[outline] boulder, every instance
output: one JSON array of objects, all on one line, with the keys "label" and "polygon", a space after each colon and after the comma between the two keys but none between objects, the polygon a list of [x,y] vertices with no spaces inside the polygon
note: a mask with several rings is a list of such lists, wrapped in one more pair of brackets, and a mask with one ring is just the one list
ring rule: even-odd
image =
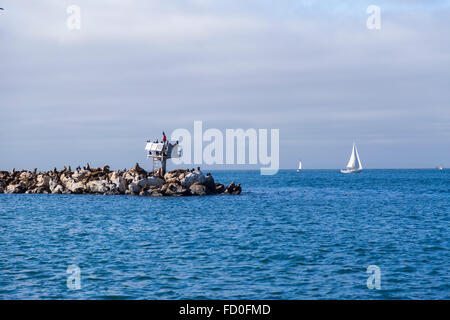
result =
[{"label": "boulder", "polygon": [[88,170],[78,170],[72,175],[72,179],[73,178],[75,182],[78,182],[82,180],[89,172]]},{"label": "boulder", "polygon": [[61,185],[57,182],[53,180],[50,180],[49,183],[49,188],[51,193],[53,193],[53,190],[58,186],[59,186]]},{"label": "boulder", "polygon": [[169,183],[167,183],[163,185],[159,190],[160,192],[165,193],[165,192],[167,189],[169,185]]},{"label": "boulder", "polygon": [[161,190],[165,195],[172,196],[181,196],[189,194],[188,190],[179,184],[177,183],[170,183],[165,185],[164,185],[162,189]]},{"label": "boulder", "polygon": [[111,176],[110,181],[115,184],[120,193],[124,193],[125,192],[127,188],[125,180],[122,178],[118,172],[114,171]]},{"label": "boulder", "polygon": [[71,180],[73,180],[70,175],[65,173],[66,174],[61,174],[60,177],[59,176],[62,185],[66,185],[67,182]]},{"label": "boulder", "polygon": [[86,188],[88,192],[93,193],[98,193],[102,194],[107,192],[108,190],[109,192],[109,188],[106,187],[107,181],[105,180],[99,180],[101,181],[96,180],[95,181],[91,181],[86,184]]},{"label": "boulder", "polygon": [[37,194],[44,193],[48,193],[48,189],[44,187],[36,187],[36,188],[31,190],[31,193]]},{"label": "boulder", "polygon": [[53,194],[61,194],[64,190],[63,186],[62,185],[58,185],[50,192]]},{"label": "boulder", "polygon": [[73,193],[79,194],[82,193],[86,192],[86,185],[81,182],[76,182],[72,180],[66,184],[66,188]]},{"label": "boulder", "polygon": [[140,185],[136,181],[135,183],[134,181],[130,183],[128,187],[128,192],[129,190],[130,194],[136,195],[140,193],[141,189]]},{"label": "boulder", "polygon": [[225,191],[225,187],[224,185],[219,183],[215,183],[216,193],[219,194],[223,193]]},{"label": "boulder", "polygon": [[149,194],[153,197],[161,197],[164,195],[157,189],[153,189],[151,193]]},{"label": "boulder", "polygon": [[137,181],[136,183],[142,188],[156,187],[158,188],[162,187],[165,183],[166,182],[162,179],[157,177],[152,177],[145,178]]},{"label": "boulder", "polygon": [[163,179],[156,177],[150,177],[148,178],[147,179],[147,186],[153,186],[159,188],[163,186],[165,182]]},{"label": "boulder", "polygon": [[136,175],[132,173],[127,171],[127,173],[126,171],[123,175],[123,179],[124,179],[128,182],[130,182],[134,180],[136,176],[134,176]]},{"label": "boulder", "polygon": [[5,192],[6,193],[10,194],[15,193],[23,193],[27,190],[25,190],[25,185],[23,183],[19,183],[19,184],[8,185]]},{"label": "boulder", "polygon": [[139,194],[139,196],[147,196],[150,194],[146,191],[148,190],[141,190]]},{"label": "boulder", "polygon": [[216,187],[214,179],[210,174],[207,174],[206,178],[205,176],[205,182],[204,184],[206,188],[208,193],[213,194],[217,193],[216,191]]},{"label": "boulder", "polygon": [[155,174],[147,172],[137,164],[133,169],[121,171],[110,171],[109,165],[101,168],[90,168],[88,163],[83,170],[79,166],[73,173],[69,165],[59,172],[55,169],[51,171],[37,173],[36,169],[32,172],[27,170],[19,171],[0,171],[0,193],[61,193],[65,194],[76,193],[111,194],[125,194],[159,196],[180,196],[213,194],[220,193],[237,194],[241,193],[241,186],[233,183],[227,186],[215,183],[214,178],[208,173],[205,177],[199,168],[190,170],[179,169],[170,171],[163,176],[160,168]]},{"label": "boulder", "polygon": [[180,181],[182,186],[186,188],[188,188],[195,183],[204,184],[206,180],[205,176],[200,172],[199,171],[195,171],[188,174]]},{"label": "boulder", "polygon": [[189,189],[191,194],[194,195],[202,196],[207,194],[206,189],[206,187],[198,182],[196,182],[190,186]]},{"label": "boulder", "polygon": [[41,174],[37,176],[37,182],[36,186],[39,187],[47,188],[49,187],[50,177],[47,175],[41,175]]},{"label": "boulder", "polygon": [[32,178],[33,176],[33,174],[29,171],[25,171],[21,173],[19,177],[20,180],[27,180]]}]

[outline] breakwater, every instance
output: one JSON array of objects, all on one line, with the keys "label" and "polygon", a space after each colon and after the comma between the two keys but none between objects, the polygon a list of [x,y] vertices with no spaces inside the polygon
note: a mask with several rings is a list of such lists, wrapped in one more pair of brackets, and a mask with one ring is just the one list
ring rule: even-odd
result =
[{"label": "breakwater", "polygon": [[90,168],[89,164],[82,168],[78,167],[73,172],[70,166],[59,171],[55,168],[51,171],[38,172],[36,168],[32,171],[24,170],[0,171],[0,193],[27,193],[36,194],[40,193],[53,194],[80,194],[129,195],[152,196],[158,197],[167,196],[199,196],[219,194],[227,194],[236,195],[241,193],[241,186],[233,182],[228,185],[215,182],[211,174],[204,175],[200,168],[188,170],[179,169],[164,173],[161,168],[155,172],[149,172],[141,168],[137,162],[135,167],[128,170],[117,170],[113,171],[106,165],[101,168]]}]

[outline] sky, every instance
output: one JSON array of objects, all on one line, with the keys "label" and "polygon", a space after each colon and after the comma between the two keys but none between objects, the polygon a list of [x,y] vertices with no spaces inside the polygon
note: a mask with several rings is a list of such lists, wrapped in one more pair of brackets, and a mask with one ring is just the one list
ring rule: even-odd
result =
[{"label": "sky", "polygon": [[[168,134],[179,127],[193,131],[194,120],[201,120],[205,128],[280,129],[280,164],[282,169],[296,168],[301,158],[305,169],[345,168],[355,139],[364,168],[432,168],[438,165],[450,166],[450,1],[405,1],[223,0],[156,0],[144,1],[122,0],[39,0],[0,0],[0,51],[0,170],[61,168],[65,165],[83,165],[88,161],[93,167],[108,164],[113,168],[128,168],[139,162],[144,168],[151,168],[151,162],[146,159],[144,148],[147,139],[160,138],[163,130]],[[368,5],[378,5],[381,10],[381,30],[369,30],[366,26]],[[67,27],[68,5],[78,5],[81,10],[81,29],[72,31]],[[261,166],[214,166],[210,169],[256,169]]]}]

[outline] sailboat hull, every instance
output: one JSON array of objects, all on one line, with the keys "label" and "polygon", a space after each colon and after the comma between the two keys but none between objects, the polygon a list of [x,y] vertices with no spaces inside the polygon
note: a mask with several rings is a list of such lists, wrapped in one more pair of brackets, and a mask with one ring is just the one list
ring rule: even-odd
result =
[{"label": "sailboat hull", "polygon": [[361,173],[362,171],[362,169],[341,169],[341,171],[340,169],[341,173],[347,174],[348,173]]}]

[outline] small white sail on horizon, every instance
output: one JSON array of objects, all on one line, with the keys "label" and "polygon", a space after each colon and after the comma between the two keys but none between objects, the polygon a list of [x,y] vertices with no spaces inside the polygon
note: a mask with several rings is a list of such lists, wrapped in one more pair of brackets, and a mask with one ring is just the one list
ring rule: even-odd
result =
[{"label": "small white sail on horizon", "polygon": [[343,173],[360,173],[363,169],[360,159],[355,142],[353,142],[353,146],[352,153],[350,157],[349,161],[346,167],[347,168],[340,171]]},{"label": "small white sail on horizon", "polygon": [[297,171],[298,172],[300,172],[302,169],[302,163],[300,159],[299,164]]}]

